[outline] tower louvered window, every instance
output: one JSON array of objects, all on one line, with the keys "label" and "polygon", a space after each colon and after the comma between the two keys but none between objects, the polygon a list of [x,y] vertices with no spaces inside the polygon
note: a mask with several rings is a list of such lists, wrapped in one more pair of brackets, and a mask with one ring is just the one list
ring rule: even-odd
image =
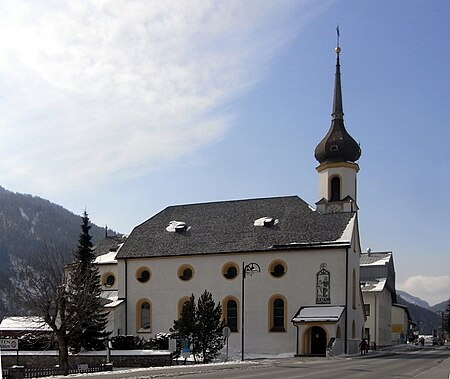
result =
[{"label": "tower louvered window", "polygon": [[337,201],[341,200],[341,181],[339,177],[333,177],[331,180],[331,186],[330,201]]}]

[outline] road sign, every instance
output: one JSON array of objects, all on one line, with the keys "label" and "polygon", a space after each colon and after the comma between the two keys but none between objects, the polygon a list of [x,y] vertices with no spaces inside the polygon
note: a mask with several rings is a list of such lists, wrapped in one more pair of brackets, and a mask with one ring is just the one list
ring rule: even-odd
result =
[{"label": "road sign", "polygon": [[0,349],[3,350],[18,350],[18,339],[0,339]]},{"label": "road sign", "polygon": [[224,337],[225,338],[229,338],[229,337],[231,333],[231,329],[229,327],[225,326],[222,331],[222,333]]}]

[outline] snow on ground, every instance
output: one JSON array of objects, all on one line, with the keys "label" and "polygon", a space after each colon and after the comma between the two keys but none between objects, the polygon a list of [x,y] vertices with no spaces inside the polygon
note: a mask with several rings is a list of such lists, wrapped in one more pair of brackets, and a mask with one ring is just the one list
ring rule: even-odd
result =
[{"label": "snow on ground", "polygon": [[[149,367],[137,368],[123,368],[114,369],[114,371],[109,371],[98,373],[87,373],[73,374],[66,376],[52,376],[51,379],[62,379],[95,376],[101,375],[106,377],[113,375],[127,374],[128,375],[136,373],[136,378],[140,378],[139,374],[144,372],[147,374],[152,371],[170,371],[177,367],[179,368],[189,366],[195,366],[195,368],[199,368],[212,369],[221,367],[232,366],[237,364],[242,365],[248,365],[263,364],[261,360],[266,359],[284,359],[293,357],[295,353],[285,353],[277,355],[245,354],[245,362],[238,359],[231,359],[225,362],[225,356],[222,356],[223,360],[205,364],[200,363],[196,365],[192,356],[190,357],[185,362],[183,358],[179,358],[178,365],[174,359],[174,364],[171,366]],[[167,376],[173,376],[173,372],[168,372]],[[158,374],[158,377],[165,377],[165,374]]]}]

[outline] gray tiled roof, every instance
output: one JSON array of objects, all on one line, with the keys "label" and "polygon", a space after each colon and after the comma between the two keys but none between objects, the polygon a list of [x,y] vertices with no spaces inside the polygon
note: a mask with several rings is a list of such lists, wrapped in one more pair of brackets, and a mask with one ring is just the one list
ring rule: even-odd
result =
[{"label": "gray tiled roof", "polygon": [[117,236],[109,236],[99,242],[93,246],[94,254],[96,257],[109,253],[110,251],[117,250],[118,246],[126,241],[126,237],[119,235],[115,235]]},{"label": "gray tiled roof", "polygon": [[386,265],[392,258],[392,252],[372,252],[369,254],[365,253],[360,255],[360,265],[375,265],[373,264]]},{"label": "gray tiled roof", "polygon": [[[339,240],[352,217],[352,213],[321,214],[311,209],[309,205],[297,196],[266,198],[170,206],[135,228],[127,239],[116,258],[130,258],[192,255],[271,250],[273,245],[286,245],[294,243],[312,243],[317,244]],[[190,229],[183,232],[169,232],[165,229],[171,221],[178,221],[185,222]],[[278,224],[270,227],[254,226],[254,221],[265,216],[279,219]]]}]

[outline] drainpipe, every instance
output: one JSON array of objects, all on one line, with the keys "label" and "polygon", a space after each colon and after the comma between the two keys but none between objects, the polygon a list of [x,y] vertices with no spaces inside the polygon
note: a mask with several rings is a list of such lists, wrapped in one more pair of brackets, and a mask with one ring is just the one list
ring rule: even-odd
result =
[{"label": "drainpipe", "polygon": [[344,354],[347,354],[348,348],[347,349],[348,339],[348,254],[349,250],[347,246],[346,251],[346,275],[345,296],[345,322],[344,343]]},{"label": "drainpipe", "polygon": [[375,307],[374,318],[374,339],[376,346],[378,346],[378,342],[377,337],[378,339],[377,326],[378,313],[377,304],[377,295],[375,292],[374,297],[374,303]]},{"label": "drainpipe", "polygon": [[127,285],[128,279],[127,281],[128,276],[127,259],[124,259],[125,265],[125,273],[124,277],[125,287],[125,335],[128,335],[128,308],[127,304],[128,304]]}]

